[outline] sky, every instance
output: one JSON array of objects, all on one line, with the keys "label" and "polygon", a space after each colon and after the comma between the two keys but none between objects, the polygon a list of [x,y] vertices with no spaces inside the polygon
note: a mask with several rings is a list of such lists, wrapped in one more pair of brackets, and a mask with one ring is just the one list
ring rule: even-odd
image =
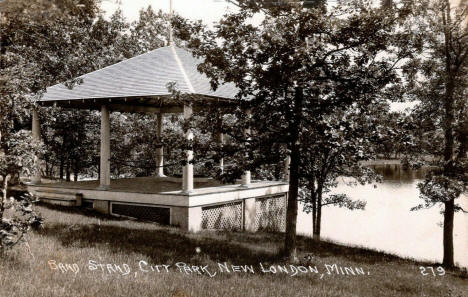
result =
[{"label": "sky", "polygon": [[[236,7],[224,0],[172,0],[173,2],[174,11],[184,17],[194,20],[203,20],[205,24],[212,25],[214,21],[218,21],[227,10],[230,9],[235,11]],[[128,21],[134,21],[138,19],[138,13],[140,9],[145,8],[150,4],[156,11],[160,9],[165,12],[169,12],[169,0],[102,0],[101,8],[106,12],[106,15],[111,15],[119,6],[119,5]]]}]

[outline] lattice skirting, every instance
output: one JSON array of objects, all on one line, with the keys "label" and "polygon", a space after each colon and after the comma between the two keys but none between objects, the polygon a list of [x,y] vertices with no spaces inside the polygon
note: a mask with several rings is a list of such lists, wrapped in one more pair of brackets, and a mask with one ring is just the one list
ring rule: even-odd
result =
[{"label": "lattice skirting", "polygon": [[286,226],[286,205],[287,203],[285,195],[277,195],[279,196],[256,198],[256,206],[255,229],[258,230],[270,231],[279,232],[285,232]]},{"label": "lattice skirting", "polygon": [[[249,230],[258,230],[276,232],[284,232],[286,225],[286,195],[280,195],[257,198],[255,200],[255,220]],[[236,202],[227,204],[211,206],[202,208],[202,229],[243,230],[247,227],[243,225],[245,221],[244,217],[244,211],[243,202]]]},{"label": "lattice skirting", "polygon": [[202,229],[213,229],[236,230],[242,230],[243,212],[242,202],[235,202],[237,203],[232,203],[207,207],[202,207]]},{"label": "lattice skirting", "polygon": [[116,215],[120,215],[130,217],[151,221],[166,225],[169,225],[170,221],[170,208],[148,206],[142,205],[134,205],[115,203],[111,203],[111,213]]}]

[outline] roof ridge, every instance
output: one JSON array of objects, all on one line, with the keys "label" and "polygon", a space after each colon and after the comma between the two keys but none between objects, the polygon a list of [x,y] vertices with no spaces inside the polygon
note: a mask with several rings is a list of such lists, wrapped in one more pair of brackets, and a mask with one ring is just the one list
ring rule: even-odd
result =
[{"label": "roof ridge", "polygon": [[178,65],[186,83],[188,88],[191,93],[196,93],[191,82],[179,57],[175,49],[175,46],[171,45],[171,49],[175,59]]}]

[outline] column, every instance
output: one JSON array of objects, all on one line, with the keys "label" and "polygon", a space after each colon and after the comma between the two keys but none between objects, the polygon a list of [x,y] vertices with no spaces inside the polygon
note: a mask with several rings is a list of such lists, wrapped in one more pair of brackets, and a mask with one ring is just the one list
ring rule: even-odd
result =
[{"label": "column", "polygon": [[[40,128],[40,124],[38,112],[36,108],[33,108],[32,113],[32,136],[34,140],[40,142],[41,140]],[[41,156],[37,155],[34,157],[35,165],[35,172],[31,179],[31,183],[36,184],[41,183],[41,168],[40,157]]]},{"label": "column", "polygon": [[[219,144],[222,146],[224,142],[224,135],[222,132],[222,114],[220,115],[218,115],[217,122],[217,134],[216,136],[218,144]],[[220,158],[219,163],[219,167],[221,171],[222,174],[224,170],[224,162],[223,158]]]},{"label": "column", "polygon": [[[242,176],[241,180],[241,186],[245,187],[249,187],[251,183],[251,172],[248,170],[246,170]],[[248,140],[250,139],[249,135],[251,132],[250,127],[250,123],[247,124],[249,125],[248,127],[244,129],[244,139],[245,137],[247,141]],[[250,110],[246,110],[246,115],[249,120],[250,120],[251,112]],[[245,152],[246,156],[247,158],[248,156],[248,152]]]},{"label": "column", "polygon": [[104,189],[108,189],[110,185],[110,114],[108,109],[106,105],[101,105],[101,124],[100,147],[100,188]]},{"label": "column", "polygon": [[[158,165],[156,177],[166,177],[164,174],[164,150],[162,146],[162,144],[160,148],[159,146],[156,151],[157,155],[157,167]],[[157,115],[158,123],[157,132],[157,136],[160,141],[161,140],[163,127],[163,114],[161,113]]]},{"label": "column", "polygon": [[[193,163],[192,165],[193,158],[193,151],[190,143],[193,139],[193,135],[192,131],[189,127],[185,133],[185,137],[186,141],[190,144],[186,149],[186,164],[183,170],[183,192],[188,193],[193,192]],[[193,113],[191,105],[185,104],[184,105],[183,113],[185,122],[191,119]]]},{"label": "column", "polygon": [[[222,132],[218,132],[217,136],[217,140],[220,145],[222,145],[224,142],[224,134]],[[224,159],[222,158],[220,158],[219,162],[219,166],[222,174],[224,171]]]}]

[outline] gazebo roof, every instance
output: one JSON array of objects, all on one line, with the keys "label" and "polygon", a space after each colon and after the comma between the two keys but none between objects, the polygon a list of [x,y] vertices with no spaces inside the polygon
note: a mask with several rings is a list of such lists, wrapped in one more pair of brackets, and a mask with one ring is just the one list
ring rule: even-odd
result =
[{"label": "gazebo roof", "polygon": [[232,102],[238,90],[233,83],[226,83],[219,86],[216,91],[212,91],[209,78],[205,75],[198,72],[197,67],[203,61],[196,58],[187,50],[173,46],[166,46],[81,76],[82,83],[76,85],[71,89],[62,84],[58,84],[48,88],[38,103],[45,106],[55,105],[73,108],[98,109],[104,102],[109,105],[111,110],[136,112],[140,111],[165,112],[180,112],[180,103],[170,100],[170,94],[167,88],[168,82],[176,82],[176,88],[182,92],[201,96],[204,101]]}]

